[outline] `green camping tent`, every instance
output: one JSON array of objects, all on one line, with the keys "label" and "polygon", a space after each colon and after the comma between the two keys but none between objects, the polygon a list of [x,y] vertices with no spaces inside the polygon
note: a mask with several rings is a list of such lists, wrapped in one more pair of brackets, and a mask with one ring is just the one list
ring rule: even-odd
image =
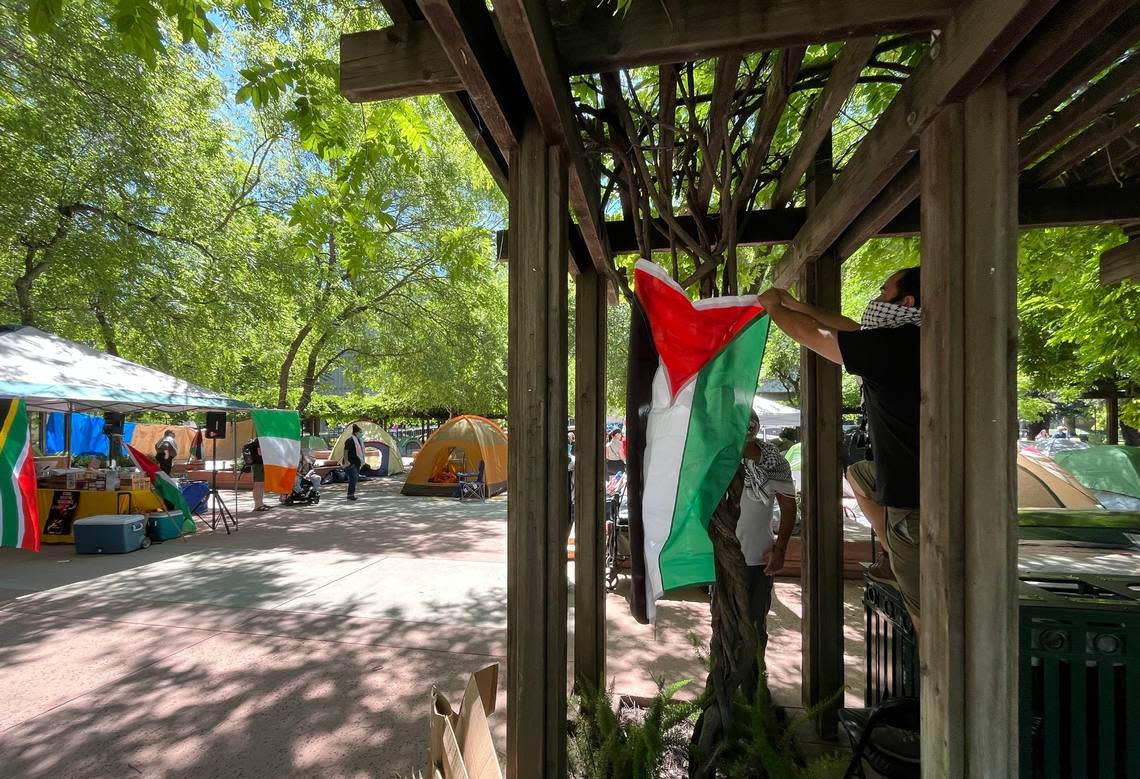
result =
[{"label": "green camping tent", "polygon": [[1087,448],[1056,452],[1055,460],[1071,473],[1087,488],[1125,495],[1140,499],[1140,447],[1105,445]]},{"label": "green camping tent", "polygon": [[360,427],[366,451],[365,461],[381,475],[395,475],[405,472],[400,449],[389,432],[377,424],[364,420],[359,420],[347,425],[333,446],[329,459],[339,462],[343,459],[345,443],[350,436],[354,425]]}]

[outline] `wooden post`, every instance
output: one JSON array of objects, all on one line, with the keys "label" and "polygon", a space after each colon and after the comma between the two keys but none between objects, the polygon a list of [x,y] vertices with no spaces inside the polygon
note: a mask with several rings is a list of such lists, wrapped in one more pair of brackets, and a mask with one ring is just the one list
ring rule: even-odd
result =
[{"label": "wooden post", "polygon": [[575,684],[597,691],[605,689],[605,600],[604,467],[603,452],[606,409],[606,280],[590,264],[582,263],[576,282],[576,399],[575,417],[576,433],[575,492],[575,639],[574,648]]},{"label": "wooden post", "polygon": [[924,777],[1017,777],[1018,715],[1015,429],[1017,187],[1015,104],[1008,97],[1002,75],[985,83],[962,104],[946,107],[921,136],[922,242],[922,390],[920,458],[921,560],[922,768]]},{"label": "wooden post", "polygon": [[524,126],[519,147],[511,153],[509,191],[510,245],[509,286],[508,415],[509,423],[507,746],[507,777],[541,777],[561,779],[566,773],[567,617],[566,539],[568,504],[566,436],[567,414],[567,296],[568,220],[567,165],[561,148],[547,145],[537,121],[531,118]]},{"label": "wooden post", "polygon": [[1118,397],[1115,393],[1111,393],[1105,398],[1106,416],[1106,444],[1115,445],[1119,443],[1119,401]]},{"label": "wooden post", "polygon": [[[843,659],[843,585],[840,435],[841,383],[839,366],[805,349],[801,350],[803,499],[802,546],[802,698],[807,707],[828,699],[844,686]],[[805,267],[803,294],[807,301],[830,311],[839,311],[841,278],[839,257],[833,249]],[[830,132],[822,143],[809,172],[808,209],[819,202],[831,181],[832,149]],[[835,733],[836,711],[842,700],[822,714],[816,723],[820,733]]]}]

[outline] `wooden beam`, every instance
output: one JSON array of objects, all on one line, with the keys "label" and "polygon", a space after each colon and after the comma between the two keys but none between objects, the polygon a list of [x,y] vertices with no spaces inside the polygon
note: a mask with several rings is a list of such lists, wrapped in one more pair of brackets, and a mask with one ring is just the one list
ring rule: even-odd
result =
[{"label": "wooden beam", "polygon": [[1082,34],[1093,35],[1086,46],[1078,49],[1076,56],[1070,57],[1068,53],[1074,49],[1061,49],[1055,52],[1056,61],[1064,65],[1041,86],[1022,100],[1019,110],[1019,121],[1024,128],[1034,126],[1060,103],[1066,101],[1080,88],[1101,72],[1108,68],[1140,38],[1140,5],[1134,5],[1110,26],[1097,34],[1091,31],[1080,30]]},{"label": "wooden beam", "polygon": [[[1140,54],[1136,54],[1116,67],[1022,140],[1019,146],[1019,159],[1023,167],[1030,164],[1077,132],[1085,128],[1096,119],[1140,87]],[[1023,125],[1022,131],[1029,129]]]},{"label": "wooden beam", "polygon": [[340,94],[351,102],[363,102],[462,90],[463,84],[429,26],[422,20],[376,30],[340,35]]},{"label": "wooden beam", "polygon": [[1023,177],[1034,183],[1044,183],[1069,170],[1086,158],[1113,141],[1126,135],[1136,128],[1140,122],[1140,92],[1132,97],[1118,104],[1102,115],[1095,118],[1092,124],[1083,131],[1055,150],[1027,171]]},{"label": "wooden beam", "polygon": [[1000,78],[985,84],[960,107],[948,107],[923,131],[921,185],[924,204],[922,229],[923,305],[920,430],[920,506],[922,721],[922,773],[924,777],[1017,777],[1018,714],[1017,541],[1014,431],[1016,427],[1016,108]]},{"label": "wooden beam", "polygon": [[[839,366],[801,347],[803,433],[803,503],[801,585],[803,599],[802,696],[805,707],[813,707],[833,698],[844,686],[843,643],[843,585],[841,461],[840,457],[842,393]],[[828,311],[840,312],[841,269],[839,257],[833,252],[827,252],[804,268],[803,299]],[[808,210],[818,204],[831,181],[832,145],[829,133],[817,149],[809,175]],[[837,708],[841,705],[838,700],[815,720],[819,732],[828,735],[835,733]]]},{"label": "wooden beam", "polygon": [[1127,163],[1140,155],[1140,127],[1124,136],[1110,143],[1104,148],[1064,175],[1062,179],[1066,184],[1072,183],[1084,186],[1119,185],[1125,178],[1123,170]]},{"label": "wooden beam", "polygon": [[998,3],[987,0],[967,0],[956,12],[928,58],[905,83],[855,153],[816,211],[812,214],[775,270],[774,283],[785,287],[796,279],[804,263],[824,253],[915,153],[917,135],[931,122],[943,105],[965,96],[988,76],[1051,7],[1053,0],[1014,0]]},{"label": "wooden beam", "polygon": [[599,186],[600,174],[586,157],[572,105],[567,78],[560,68],[554,42],[554,36],[546,4],[540,0],[499,0],[496,5],[499,24],[548,142],[562,144],[567,151],[570,165],[569,188],[570,204],[596,269],[605,276],[610,273],[610,254],[601,229],[602,218]]},{"label": "wooden beam", "polygon": [[1127,280],[1140,281],[1140,238],[1133,238],[1123,244],[1108,250],[1101,254],[1099,277],[1101,285],[1108,285]]},{"label": "wooden beam", "polygon": [[[919,168],[917,160],[912,160],[859,215],[841,235],[837,243],[837,253],[842,261],[853,254],[870,238],[883,234],[902,212],[917,201],[919,192]],[[917,230],[917,205],[906,222],[908,227],[913,224]]]},{"label": "wooden beam", "polygon": [[776,185],[770,204],[771,208],[781,208],[790,202],[801,178],[808,169],[815,154],[826,135],[831,131],[834,120],[845,103],[861,72],[875,49],[877,38],[870,36],[848,40],[836,59],[825,87],[815,99],[800,126],[800,136]]},{"label": "wooden beam", "polygon": [[[1021,187],[1019,201],[1019,226],[1023,229],[1105,224],[1122,224],[1140,219],[1140,183],[1123,186],[1113,184],[1093,187],[1055,187],[1043,188]],[[867,239],[918,235],[920,228],[919,205],[916,199],[908,197],[909,181],[897,177],[842,235],[836,245],[841,257],[846,258]],[[747,222],[740,241],[741,246],[777,245],[790,242],[807,221],[807,210],[801,207],[747,211],[742,218]],[[633,223],[623,220],[603,222],[613,254],[634,254],[640,251]],[[663,251],[669,248],[668,240],[654,228],[651,233],[653,251]],[[864,224],[892,212],[893,216],[873,233],[865,234]],[[498,259],[507,260],[506,230],[497,233]],[[681,215],[676,218],[684,229],[696,231],[692,216]],[[714,236],[718,233],[719,223],[714,219],[709,226]]]},{"label": "wooden beam", "polygon": [[1134,4],[1136,0],[1083,0],[1079,2],[1060,3],[1041,23],[1036,30],[1011,56],[1007,66],[1007,81],[1011,95],[1021,99],[1035,91],[1067,64],[1067,58],[1081,50],[1091,37],[1106,29],[1125,11]]},{"label": "wooden beam", "polygon": [[508,322],[508,416],[512,442],[509,448],[508,559],[507,777],[565,777],[566,770],[567,615],[566,532],[568,525],[568,493],[566,439],[567,391],[567,188],[565,157],[558,146],[548,146],[536,121],[530,117],[523,125],[519,146],[512,152],[509,197],[512,255],[519,259],[509,267]]},{"label": "wooden beam", "polygon": [[552,5],[557,48],[566,75],[603,72],[638,66],[680,62],[873,35],[922,31],[943,27],[956,4],[950,0],[831,0],[826,3],[811,3],[800,0],[667,0],[631,4],[625,13],[614,14],[612,4],[583,0]]},{"label": "wooden beam", "polygon": [[467,92],[442,93],[441,98],[459,124],[492,178],[505,195],[508,190],[508,162],[479,115]]},{"label": "wooden beam", "polygon": [[576,448],[574,479],[575,560],[574,565],[574,661],[575,683],[578,688],[598,692],[606,690],[606,623],[604,503],[605,487],[604,460],[603,456],[606,408],[606,335],[607,329],[606,278],[589,265],[584,265],[576,281],[575,332],[576,395],[574,409]]},{"label": "wooden beam", "polygon": [[483,4],[449,0],[418,0],[419,8],[435,33],[437,38],[500,150],[507,155],[517,146],[522,125],[529,112],[525,94],[516,69],[501,47],[491,15]]}]

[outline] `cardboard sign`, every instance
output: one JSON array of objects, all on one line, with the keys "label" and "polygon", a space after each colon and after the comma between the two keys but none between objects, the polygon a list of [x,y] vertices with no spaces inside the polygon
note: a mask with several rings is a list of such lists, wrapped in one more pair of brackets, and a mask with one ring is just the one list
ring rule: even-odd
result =
[{"label": "cardboard sign", "polygon": [[502,779],[503,775],[498,760],[487,717],[495,710],[499,666],[496,662],[472,674],[467,685],[459,712],[455,712],[446,697],[433,687],[431,697],[429,768],[426,776],[446,779]]}]

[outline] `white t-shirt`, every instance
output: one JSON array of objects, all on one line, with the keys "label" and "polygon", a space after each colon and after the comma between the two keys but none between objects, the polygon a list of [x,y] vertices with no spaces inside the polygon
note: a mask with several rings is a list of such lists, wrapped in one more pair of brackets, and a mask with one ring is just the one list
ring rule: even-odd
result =
[{"label": "white t-shirt", "polygon": [[619,461],[623,460],[622,453],[622,442],[616,439],[614,439],[607,443],[605,450],[605,456],[607,460],[614,461]]},{"label": "white t-shirt", "polygon": [[[782,494],[795,498],[795,485],[789,480],[781,478],[770,479],[763,487],[773,496],[767,500],[757,493],[761,490],[745,488],[741,494],[740,515],[737,525],[736,533],[747,565],[756,566],[763,564],[765,555],[773,544],[775,539],[772,527],[773,508],[775,494]],[[774,450],[774,456],[780,456],[778,450]]]}]

